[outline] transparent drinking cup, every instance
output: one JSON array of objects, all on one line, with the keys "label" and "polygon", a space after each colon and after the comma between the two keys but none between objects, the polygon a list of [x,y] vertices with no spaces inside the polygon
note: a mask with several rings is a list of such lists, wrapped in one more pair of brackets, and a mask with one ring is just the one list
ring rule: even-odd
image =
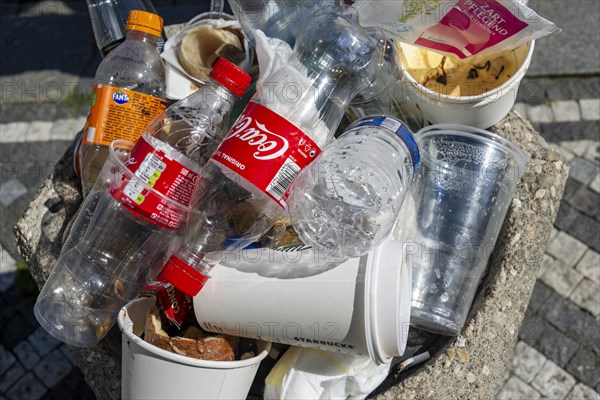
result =
[{"label": "transparent drinking cup", "polygon": [[421,152],[421,170],[411,188],[398,219],[401,238],[406,242],[413,259],[413,288],[411,318],[411,326],[441,334],[454,336],[459,334],[464,324],[479,283],[486,270],[488,259],[493,250],[511,200],[514,188],[524,171],[528,156],[510,141],[494,133],[471,127],[456,125],[434,125],[417,132],[417,139]]}]

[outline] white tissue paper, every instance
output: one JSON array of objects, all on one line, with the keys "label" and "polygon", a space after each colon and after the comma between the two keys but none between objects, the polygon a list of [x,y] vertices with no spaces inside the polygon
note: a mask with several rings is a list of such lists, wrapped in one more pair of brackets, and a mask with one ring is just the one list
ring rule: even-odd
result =
[{"label": "white tissue paper", "polygon": [[389,372],[390,364],[377,365],[367,357],[361,357],[347,354],[330,352],[317,349],[302,348],[291,346],[273,368],[265,380],[265,385],[264,399],[363,399],[383,382]]}]

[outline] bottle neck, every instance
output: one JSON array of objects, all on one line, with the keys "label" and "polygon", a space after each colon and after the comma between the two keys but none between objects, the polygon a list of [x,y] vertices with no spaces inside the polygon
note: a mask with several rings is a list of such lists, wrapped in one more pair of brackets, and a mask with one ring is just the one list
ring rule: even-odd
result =
[{"label": "bottle neck", "polygon": [[162,37],[156,36],[155,35],[140,31],[136,30],[127,30],[126,33],[126,40],[133,40],[150,44],[156,46]]}]

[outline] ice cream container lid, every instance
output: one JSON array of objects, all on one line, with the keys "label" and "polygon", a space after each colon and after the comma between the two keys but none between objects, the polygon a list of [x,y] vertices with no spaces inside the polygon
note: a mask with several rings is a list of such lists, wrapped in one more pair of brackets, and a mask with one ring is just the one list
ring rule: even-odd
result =
[{"label": "ice cream container lid", "polygon": [[160,37],[162,34],[163,22],[162,18],[158,15],[144,11],[138,10],[133,10],[129,13],[125,29],[128,30],[134,30],[144,32],[156,36]]}]

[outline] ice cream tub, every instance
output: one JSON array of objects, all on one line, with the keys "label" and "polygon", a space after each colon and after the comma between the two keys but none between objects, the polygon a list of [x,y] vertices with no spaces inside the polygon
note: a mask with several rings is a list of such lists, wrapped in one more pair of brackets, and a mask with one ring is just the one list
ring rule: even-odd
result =
[{"label": "ice cream tub", "polygon": [[118,323],[122,333],[122,383],[121,398],[126,399],[236,399],[246,398],[260,363],[268,354],[271,344],[263,341],[257,341],[258,355],[247,359],[234,361],[207,361],[184,356],[161,349],[143,340],[140,336],[144,331],[147,312],[155,306],[155,298],[140,298],[129,303],[119,311]]},{"label": "ice cream tub", "polygon": [[[194,309],[197,321],[204,330],[294,345],[369,357],[378,364],[390,362],[392,358],[403,354],[406,344],[410,315],[411,281],[410,258],[403,258],[402,242],[387,239],[380,247],[363,257],[350,259],[333,268],[316,268],[318,272],[311,276],[295,273],[297,262],[304,269],[303,253],[310,258],[315,255],[307,249],[291,254],[287,252],[271,252],[267,254],[255,251],[249,255],[244,254],[239,267],[216,265],[211,272],[212,277],[194,299]],[[254,259],[254,268],[249,268],[249,259]]]},{"label": "ice cream tub", "polygon": [[470,61],[455,60],[418,47],[402,43],[396,43],[403,80],[409,88],[407,97],[420,111],[426,124],[459,124],[482,128],[491,127],[509,113],[515,102],[520,84],[528,69],[533,55],[535,40],[520,47],[489,58]]}]

